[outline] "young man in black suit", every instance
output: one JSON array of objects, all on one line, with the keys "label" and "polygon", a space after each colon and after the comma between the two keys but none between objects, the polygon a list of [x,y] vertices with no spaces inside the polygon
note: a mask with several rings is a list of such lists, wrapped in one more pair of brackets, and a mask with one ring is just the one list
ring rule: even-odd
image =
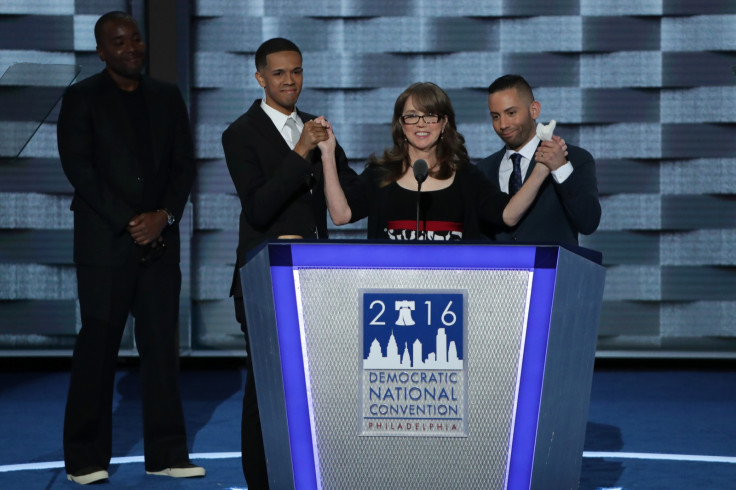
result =
[{"label": "young man in black suit", "polygon": [[518,75],[505,75],[494,81],[489,87],[488,104],[495,131],[505,144],[504,148],[481,161],[478,166],[492,182],[505,192],[513,188],[514,164],[512,160],[519,159],[518,186],[522,183],[537,163],[544,164],[551,170],[551,174],[542,185],[536,199],[520,222],[512,228],[497,230],[486,230],[486,234],[499,241],[548,242],[578,245],[578,234],[591,234],[598,228],[601,215],[594,160],[589,152],[576,146],[560,144],[560,139],[556,137],[551,141],[541,141],[536,132],[536,120],[541,110],[541,104],[535,100],[531,88],[524,78]]},{"label": "young man in black suit", "polygon": [[[327,238],[327,211],[336,224],[346,224],[350,217],[337,215],[337,206],[330,206],[325,197],[325,189],[340,184],[348,196],[362,194],[354,191],[360,184],[356,174],[349,167],[344,151],[336,142],[330,125],[322,116],[316,117],[297,109],[296,104],[302,88],[303,74],[301,51],[293,42],[282,38],[274,38],[263,43],[255,53],[256,79],[264,91],[265,98],[256,100],[247,111],[227,128],[221,138],[228,168],[241,203],[237,260],[231,293],[235,301],[236,317],[246,335],[246,345],[249,350],[242,294],[238,269],[244,265],[247,252],[265,240],[283,237],[311,239]],[[268,478],[250,354],[248,350],[242,429],[242,457],[244,475],[250,489],[268,489]],[[250,330],[260,326],[249,325]]]},{"label": "young man in black suit", "polygon": [[106,479],[112,450],[112,404],[116,362],[121,339],[129,312],[135,316],[135,338],[139,353],[142,390],[145,469],[147,473],[177,477],[205,476],[205,469],[190,463],[178,382],[178,311],[181,282],[179,225],[196,173],[188,114],[177,87],[142,76],[145,47],[135,20],[124,12],[111,12],[102,16],[95,25],[97,52],[106,69],[68,88],[64,96],[58,122],[58,148],[63,170],[75,190],[71,206],[74,216],[74,251],[82,326],[75,345],[64,427],[64,453],[68,479],[83,485]]}]

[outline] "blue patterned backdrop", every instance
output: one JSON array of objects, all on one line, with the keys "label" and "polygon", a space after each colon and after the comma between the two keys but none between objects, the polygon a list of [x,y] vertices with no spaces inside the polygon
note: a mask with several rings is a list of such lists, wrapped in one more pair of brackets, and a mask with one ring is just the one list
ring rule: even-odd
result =
[{"label": "blue patterned backdrop", "polygon": [[[486,86],[503,73],[520,73],[530,81],[542,106],[541,121],[557,119],[560,136],[589,150],[596,157],[603,211],[600,229],[581,244],[602,251],[608,272],[599,340],[599,355],[669,355],[674,354],[732,356],[736,351],[736,77],[736,2],[684,0],[451,1],[423,0],[201,1],[187,5],[191,16],[191,75],[188,96],[197,146],[199,174],[185,226],[185,283],[182,301],[182,352],[240,354],[243,343],[227,296],[235,257],[239,204],[226,168],[220,142],[221,132],[262,93],[254,78],[254,51],[263,40],[277,36],[292,38],[304,51],[305,89],[298,105],[309,112],[326,115],[358,172],[368,156],[388,145],[392,102],[405,87],[416,81],[434,81],[450,94],[472,158],[479,159],[502,147],[488,116]],[[0,350],[8,354],[50,351],[68,352],[79,324],[71,249],[70,188],[59,166],[55,136],[56,107],[18,159],[11,159],[5,142],[0,147],[0,227]],[[93,0],[1,0],[0,5],[0,73],[15,62],[80,65],[82,78],[103,68],[95,54],[92,27],[105,10],[130,8],[130,2]],[[29,103],[18,87],[0,86],[0,130],[3,141],[28,127],[23,115]],[[335,237],[363,237],[364,222],[331,231]],[[126,336],[125,346],[132,349],[132,337]]]}]

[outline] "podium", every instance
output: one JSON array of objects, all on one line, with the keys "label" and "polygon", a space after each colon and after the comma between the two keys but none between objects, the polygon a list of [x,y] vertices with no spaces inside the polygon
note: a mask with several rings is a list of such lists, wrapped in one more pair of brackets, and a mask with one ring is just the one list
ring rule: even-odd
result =
[{"label": "podium", "polygon": [[263,244],[241,269],[250,345],[271,488],[285,489],[557,489],[578,488],[605,272],[589,250],[548,245],[524,245],[275,241]]}]

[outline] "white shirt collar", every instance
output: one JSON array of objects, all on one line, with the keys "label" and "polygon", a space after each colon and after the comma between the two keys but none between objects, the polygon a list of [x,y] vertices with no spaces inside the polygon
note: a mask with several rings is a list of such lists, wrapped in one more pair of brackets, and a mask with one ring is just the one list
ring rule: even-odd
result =
[{"label": "white shirt collar", "polygon": [[539,137],[535,135],[528,143],[521,148],[518,152],[510,149],[507,146],[506,150],[505,159],[510,159],[510,155],[514,153],[520,153],[526,161],[531,161],[537,148],[541,141]]},{"label": "white shirt collar", "polygon": [[283,129],[288,118],[294,119],[297,124],[297,127],[301,128],[302,123],[296,111],[296,110],[289,115],[288,116],[273,108],[268,105],[267,104],[265,99],[262,99],[261,104],[261,108],[272,121],[278,130],[280,131]]}]

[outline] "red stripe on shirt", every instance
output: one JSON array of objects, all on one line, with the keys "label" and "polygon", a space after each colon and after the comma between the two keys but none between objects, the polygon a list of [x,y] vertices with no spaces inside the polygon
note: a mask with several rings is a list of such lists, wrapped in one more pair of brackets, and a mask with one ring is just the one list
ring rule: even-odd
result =
[{"label": "red stripe on shirt", "polygon": [[[462,223],[445,221],[420,221],[419,225],[420,231],[451,231],[462,232],[463,228]],[[392,221],[388,221],[387,226],[389,229],[393,229],[416,230],[416,221],[408,220],[396,220]]]}]

